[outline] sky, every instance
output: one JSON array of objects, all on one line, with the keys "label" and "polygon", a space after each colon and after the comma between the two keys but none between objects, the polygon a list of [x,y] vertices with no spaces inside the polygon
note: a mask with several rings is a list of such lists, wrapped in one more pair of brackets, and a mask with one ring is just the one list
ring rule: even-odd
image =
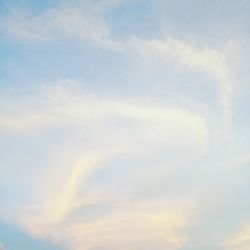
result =
[{"label": "sky", "polygon": [[250,47],[250,2],[246,0],[72,0],[0,0],[0,250],[217,250],[250,250],[250,154],[250,85],[249,81]]}]

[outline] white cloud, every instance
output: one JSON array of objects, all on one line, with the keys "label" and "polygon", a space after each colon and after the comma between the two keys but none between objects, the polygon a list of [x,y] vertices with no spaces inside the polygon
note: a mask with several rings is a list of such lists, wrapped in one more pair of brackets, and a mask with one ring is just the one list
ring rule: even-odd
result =
[{"label": "white cloud", "polygon": [[[133,133],[138,140],[145,140],[158,143],[163,142],[170,141],[170,144],[183,145],[192,141],[200,147],[206,148],[208,141],[208,137],[205,119],[199,115],[180,108],[164,106],[150,101],[145,102],[132,100],[114,100],[107,98],[99,98],[87,93],[81,92],[75,95],[70,88],[59,87],[54,89],[49,95],[37,96],[33,97],[29,100],[11,101],[12,105],[2,102],[2,111],[0,115],[0,128],[10,130],[16,130],[22,132],[27,132],[52,126],[62,126],[67,125],[81,128],[86,130],[99,129],[111,130],[106,132],[112,133],[119,129],[119,122],[126,121],[128,126],[124,129]],[[126,140],[120,132],[116,135]],[[94,134],[99,133],[96,130]],[[103,125],[108,123],[108,126]]]},{"label": "white cloud", "polygon": [[37,15],[33,15],[29,10],[24,11],[22,10],[16,10],[9,16],[2,20],[1,26],[4,31],[17,37],[25,41],[38,42],[46,42],[60,38],[77,39],[86,39],[97,40],[109,36],[109,31],[101,17],[100,17],[92,11],[93,5],[85,6],[69,4],[65,2],[65,3],[54,8],[48,10]]},{"label": "white cloud", "polygon": [[230,70],[228,64],[228,55],[232,48],[232,42],[221,48],[212,47],[208,45],[198,46],[193,43],[175,38],[145,40],[134,36],[121,40],[112,38],[112,27],[108,25],[105,19],[105,14],[113,6],[119,4],[124,1],[120,1],[86,2],[64,3],[37,15],[33,15],[16,11],[12,16],[8,16],[2,23],[2,27],[7,33],[11,33],[20,38],[30,41],[46,41],[66,39],[71,39],[75,41],[81,41],[89,39],[98,46],[103,46],[117,50],[121,52],[127,52],[131,55],[138,55],[142,56],[142,60],[159,61],[162,63],[172,62],[177,66],[182,68],[183,66],[191,70],[201,71],[210,74],[214,79],[218,81],[218,101],[221,106],[224,118],[224,126],[229,127],[225,130],[230,130],[230,126],[233,88],[230,75]]},{"label": "white cloud", "polygon": [[[207,45],[201,45],[199,46],[191,42],[174,38],[158,39],[147,40],[134,37],[122,43],[117,43],[117,46],[121,48],[131,56],[138,56],[140,61],[142,61],[142,66],[146,61],[152,66],[148,67],[151,69],[153,64],[160,65],[166,65],[166,67],[174,66],[174,68],[179,69],[181,73],[183,69],[198,72],[202,72],[208,75],[217,82],[217,86],[215,90],[216,95],[215,99],[221,110],[214,110],[214,113],[220,113],[220,127],[222,128],[221,133],[228,145],[232,145],[234,139],[232,119],[233,91],[233,83],[231,79],[231,74],[229,63],[230,51],[232,51],[234,47],[233,43],[229,42],[222,48],[218,48]],[[204,92],[206,88],[204,85]]]},{"label": "white cloud", "polygon": [[228,46],[222,49],[211,48],[207,46],[203,46],[199,47],[193,44],[186,41],[172,38],[162,39],[146,40],[138,39],[136,37],[126,42],[128,43],[123,46],[129,51],[134,52],[144,57],[144,59],[153,61],[156,60],[160,60],[163,62],[173,62],[180,67],[184,66],[192,70],[202,71],[209,73],[213,77],[218,80],[220,85],[219,90],[221,94],[221,101],[224,109],[228,109],[231,105],[232,86],[229,80],[229,71],[227,63],[227,52]]}]

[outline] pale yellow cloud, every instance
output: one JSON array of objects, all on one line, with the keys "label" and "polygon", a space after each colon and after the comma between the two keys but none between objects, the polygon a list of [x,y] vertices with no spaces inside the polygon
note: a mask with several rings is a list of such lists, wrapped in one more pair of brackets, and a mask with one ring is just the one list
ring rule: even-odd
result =
[{"label": "pale yellow cloud", "polygon": [[[185,147],[186,150],[198,155],[205,152],[209,145],[209,134],[205,119],[199,115],[184,109],[170,107],[158,104],[151,101],[142,102],[138,100],[116,100],[112,98],[103,98],[79,90],[75,92],[71,87],[61,86],[47,89],[46,94],[33,95],[30,99],[20,100],[16,99],[11,102],[11,98],[8,99],[10,105],[2,104],[1,129],[23,133],[27,135],[32,132],[36,134],[46,128],[68,126],[78,131],[78,140],[74,139],[58,148],[50,154],[46,173],[41,176],[41,180],[34,186],[37,201],[18,208],[21,214],[11,215],[11,219],[22,224],[31,234],[35,234],[41,237],[50,237],[59,239],[64,224],[68,222],[75,210],[79,209],[89,204],[95,204],[101,202],[115,206],[113,202],[107,199],[108,193],[100,194],[81,193],[88,186],[88,179],[99,169],[118,157],[126,157],[130,154],[136,155],[146,154],[165,145],[169,147]],[[128,211],[124,210],[124,206],[129,206],[131,196],[125,204],[117,209],[116,213],[109,218],[103,218],[101,222],[96,221],[90,224],[71,225],[68,234],[73,234],[79,225],[89,241],[88,247],[92,246],[95,238],[100,238],[100,244],[118,244],[119,235],[125,230],[124,241],[144,241],[145,237],[141,238],[139,231],[145,229],[145,235],[152,235],[152,242],[177,248],[185,242],[185,237],[175,233],[176,228],[182,227],[181,219],[172,210],[167,212],[161,210],[158,215],[156,206],[166,207],[166,204],[154,202],[154,209],[149,208],[153,205],[147,204],[142,207],[137,206]],[[80,247],[83,243],[77,243],[82,237],[79,231],[79,235],[72,239],[72,249]],[[87,227],[97,228],[97,232],[88,232]],[[108,231],[114,238],[109,238]],[[105,232],[105,224],[109,227]],[[33,116],[38,119],[28,119]],[[135,232],[129,230],[134,227]],[[146,178],[140,178],[142,182]],[[125,121],[126,127],[122,126]]]},{"label": "pale yellow cloud", "polygon": [[84,189],[87,184],[87,179],[99,169],[104,163],[118,155],[126,153],[129,149],[124,145],[112,147],[108,144],[106,148],[102,148],[88,149],[80,148],[72,154],[65,151],[59,154],[65,153],[65,156],[55,155],[60,158],[57,162],[59,166],[53,166],[49,170],[48,174],[44,182],[46,182],[46,187],[42,186],[42,191],[37,192],[38,196],[40,192],[41,202],[20,208],[22,216],[18,214],[12,217],[24,226],[31,234],[43,237],[49,237],[55,233],[55,229],[59,229],[60,225],[70,218],[71,213],[72,213],[79,208],[88,205],[97,203],[104,199],[102,196],[97,194],[86,194],[83,196],[80,195],[82,189]]},{"label": "pale yellow cloud", "polygon": [[191,217],[190,208],[185,204],[181,204],[182,211],[178,205],[174,200],[171,205],[168,203],[154,200],[150,202],[134,203],[126,203],[124,207],[119,205],[118,209],[105,217],[91,221],[86,221],[71,225],[66,228],[64,234],[66,233],[71,249],[78,250],[82,249],[86,250],[95,248],[108,249],[138,249],[149,247],[163,249],[169,248],[174,249],[178,249],[184,245],[187,239],[184,233],[184,230],[190,222]]},{"label": "pale yellow cloud", "polygon": [[233,235],[223,244],[224,246],[229,248],[230,249],[244,250],[248,250],[250,247],[250,226],[247,226],[244,228],[239,232]]}]

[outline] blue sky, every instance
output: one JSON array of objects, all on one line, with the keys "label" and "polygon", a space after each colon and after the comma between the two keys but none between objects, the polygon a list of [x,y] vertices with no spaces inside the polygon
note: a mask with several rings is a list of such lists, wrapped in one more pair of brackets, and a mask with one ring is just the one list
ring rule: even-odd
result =
[{"label": "blue sky", "polygon": [[141,250],[194,250],[198,249],[221,250],[246,250],[250,248],[250,202],[247,198],[250,186],[249,153],[250,146],[249,127],[250,88],[249,83],[249,27],[250,5],[248,1],[148,0],[48,0],[44,1],[32,0],[11,1],[0,0],[0,229],[0,250],[62,249],[67,250]]}]

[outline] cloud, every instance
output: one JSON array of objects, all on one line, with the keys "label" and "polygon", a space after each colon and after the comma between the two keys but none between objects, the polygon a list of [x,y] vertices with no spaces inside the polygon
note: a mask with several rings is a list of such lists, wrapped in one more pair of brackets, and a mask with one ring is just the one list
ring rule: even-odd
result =
[{"label": "cloud", "polygon": [[[108,168],[110,163],[121,157],[128,158],[138,157],[148,154],[154,155],[156,150],[166,147],[188,152],[195,157],[205,153],[209,146],[209,134],[205,119],[196,113],[180,108],[167,106],[147,100],[117,100],[113,97],[104,97],[89,92],[80,88],[69,86],[75,81],[63,80],[55,87],[48,87],[43,91],[34,93],[28,98],[17,97],[13,98],[9,96],[1,101],[0,127],[2,131],[18,136],[36,135],[40,138],[50,131],[59,131],[55,135],[51,134],[50,143],[64,139],[62,144],[56,144],[54,149],[47,155],[48,159],[41,159],[42,168],[37,168],[34,181],[30,182],[30,187],[35,195],[35,201],[31,200],[25,204],[17,204],[19,212],[14,217],[10,210],[6,211],[6,217],[24,226],[29,232],[40,237],[54,238],[60,241],[60,233],[77,210],[99,203],[112,204],[105,198],[111,194],[107,190],[103,193],[87,191],[96,185],[89,180],[101,169]],[[125,230],[124,241],[137,241],[141,242],[147,240],[133,235],[145,228],[145,234],[152,234],[152,244],[169,245],[174,249],[183,244],[184,238],[175,234],[175,223],[179,224],[177,215],[173,215],[172,222],[172,210],[168,213],[161,210],[162,217],[158,217],[148,204],[145,208],[145,216],[139,216],[144,211],[137,206],[131,211],[117,211],[109,217],[104,217],[102,222],[97,221],[89,224],[70,225],[70,236],[79,225],[89,240],[89,247],[93,245],[94,237],[100,237],[100,244],[118,244],[118,235]],[[83,244],[77,243],[82,237],[79,232],[72,241],[72,250]],[[110,233],[116,237],[106,241],[110,236],[104,232],[105,224],[110,226]],[[137,229],[132,234],[128,228],[133,227],[133,220]],[[96,232],[88,232],[88,227],[99,228]],[[128,205],[134,198],[132,192],[129,196]],[[70,131],[69,135],[65,137],[64,128]],[[23,176],[30,170],[23,168]],[[141,178],[141,186],[145,185],[145,179]],[[119,216],[127,218],[119,223]],[[161,224],[161,220],[170,225]],[[151,212],[147,213],[148,205]],[[155,227],[156,232],[152,233]],[[169,235],[164,234],[165,230]],[[164,159],[164,155],[160,156]]]},{"label": "cloud", "polygon": [[[209,44],[198,45],[188,40],[169,37],[165,38],[145,39],[140,39],[135,36],[122,43],[117,44],[133,58],[138,57],[138,64],[142,65],[149,64],[149,66],[145,67],[145,71],[151,70],[151,75],[155,64],[163,69],[156,72],[162,74],[165,65],[167,71],[170,67],[172,71],[177,70],[180,74],[186,71],[199,73],[203,73],[204,77],[209,76],[213,81],[210,80],[211,83],[205,81],[209,86],[204,85],[204,92],[206,88],[214,88],[214,92],[215,94],[214,99],[219,109],[215,110],[211,107],[213,113],[218,116],[218,120],[221,124],[220,126],[222,129],[221,134],[228,146],[232,146],[234,138],[233,131],[233,123],[232,119],[233,113],[234,88],[232,78],[232,73],[229,62],[230,58],[230,54],[234,49],[234,42],[228,42],[223,48],[209,45]],[[216,88],[211,87],[215,83]]]},{"label": "cloud", "polygon": [[249,226],[242,229],[241,232],[237,233],[236,234],[231,236],[230,239],[226,240],[226,243],[225,241],[224,246],[229,248],[230,249],[236,249],[245,250],[249,249],[250,245],[250,228]]},{"label": "cloud", "polygon": [[229,71],[227,61],[227,52],[228,47],[221,49],[212,48],[208,46],[201,46],[199,47],[192,43],[187,41],[173,38],[162,39],[146,40],[140,39],[135,37],[129,40],[125,46],[129,50],[133,51],[139,55],[143,56],[144,58],[152,61],[156,60],[160,60],[163,62],[173,62],[180,67],[184,66],[191,70],[202,71],[207,73],[219,81],[220,85],[220,90],[222,106],[226,109],[230,108],[231,104],[231,98],[232,87],[229,78]]},{"label": "cloud", "polygon": [[93,221],[79,221],[75,224],[67,225],[64,232],[67,236],[68,241],[71,247],[70,248],[75,250],[82,249],[128,249],[141,249],[145,248],[160,249],[168,248],[177,249],[184,245],[187,239],[183,233],[184,227],[185,229],[191,218],[191,207],[181,201],[181,210],[177,201],[172,201],[171,205],[164,201],[154,200],[154,201],[138,203],[126,203],[120,206],[110,214]]},{"label": "cloud", "polygon": [[[112,37],[112,25],[108,25],[106,15],[113,7],[122,3],[123,1],[107,1],[79,2],[69,3],[65,2],[44,12],[34,15],[17,11],[11,16],[7,16],[2,22],[2,29],[9,33],[24,40],[36,42],[42,41],[65,40],[69,39],[82,42],[86,40],[93,42],[98,46],[114,49],[120,53],[127,53],[131,56],[137,55],[142,56],[142,60],[159,61],[167,66],[169,62],[174,64],[178,67],[186,67],[188,70],[201,71],[210,75],[218,82],[218,102],[220,103],[223,115],[225,129],[230,131],[231,123],[231,113],[233,89],[228,62],[228,56],[233,46],[232,42],[228,42],[223,48],[218,48],[207,45],[198,46],[188,40],[171,37],[164,38],[144,39],[138,38],[136,34],[121,40],[117,38]],[[231,132],[227,132],[227,137]]]},{"label": "cloud", "polygon": [[0,224],[0,229],[1,239],[3,243],[0,243],[0,249],[3,250],[14,249],[12,250],[24,249],[28,249],[49,250],[60,250],[65,249],[61,244],[57,244],[51,240],[49,239],[41,239],[32,235],[28,233],[22,228],[14,223],[11,223],[1,219]]},{"label": "cloud", "polygon": [[[25,228],[31,235],[63,243],[71,250],[94,249],[181,249],[211,240],[211,245],[218,245],[226,230],[221,225],[211,234],[205,235],[208,230],[214,229],[214,223],[228,216],[234,208],[227,209],[235,197],[228,195],[235,189],[231,182],[243,180],[242,175],[237,179],[231,179],[233,166],[249,163],[246,146],[238,148],[231,139],[237,131],[233,130],[233,84],[229,60],[232,44],[227,44],[223,47],[207,43],[199,45],[184,38],[168,37],[164,38],[160,35],[152,39],[142,39],[136,35],[122,38],[112,36],[112,25],[106,15],[115,5],[122,1],[76,1],[69,3],[65,2],[43,12],[33,13],[32,9],[25,11],[16,10],[2,19],[1,30],[15,38],[38,44],[65,41],[71,48],[75,42],[84,44],[88,41],[98,47],[113,49],[112,55],[125,58],[136,68],[128,72],[124,68],[118,69],[129,75],[126,83],[133,85],[130,90],[126,89],[121,95],[103,93],[94,85],[95,93],[91,92],[92,82],[84,88],[82,80],[64,79],[57,82],[50,82],[48,86],[28,94],[7,95],[1,94],[0,109],[0,129],[2,156],[0,160],[1,165],[0,192],[8,190],[9,198],[3,197],[1,214]],[[241,232],[224,245],[227,249],[235,249],[248,246],[249,234],[248,229]],[[181,83],[175,94],[169,86],[174,83],[160,78],[172,72],[180,73]],[[202,94],[208,89],[199,87],[204,83],[212,86],[214,97],[210,104],[201,98]],[[161,94],[155,98],[152,93],[159,78]],[[188,86],[184,86],[186,73],[191,72],[191,80]],[[122,84],[111,83],[112,89],[119,88]],[[140,77],[142,85],[137,86],[136,77]],[[190,95],[183,92],[191,85]],[[136,88],[140,91],[139,95],[132,93]],[[197,90],[199,77],[203,78]],[[145,81],[150,87],[145,90]],[[105,80],[101,79],[101,83],[106,86]],[[113,68],[110,74],[117,74]]]},{"label": "cloud", "polygon": [[[141,140],[145,140],[158,143],[170,140],[170,144],[184,145],[192,141],[205,148],[208,143],[208,137],[205,119],[197,114],[175,107],[171,107],[165,106],[148,101],[118,100],[107,98],[100,98],[81,91],[75,95],[71,88],[63,87],[63,82],[57,87],[53,88],[44,95],[31,97],[30,100],[11,101],[11,104],[2,102],[2,111],[0,115],[0,128],[7,130],[13,130],[27,132],[52,126],[72,126],[88,130],[97,129],[94,134],[98,133],[98,129],[104,129],[113,131],[113,136],[117,136],[122,139],[127,140],[123,133],[119,133],[115,134],[116,129],[121,130],[119,123],[123,122],[127,120],[126,132],[135,132],[136,139]],[[103,125],[108,123],[108,126]],[[66,80],[66,86],[68,81]]]},{"label": "cloud", "polygon": [[44,42],[58,40],[58,38],[71,39],[84,39],[97,40],[109,36],[109,31],[102,19],[97,15],[101,13],[95,13],[92,4],[76,4],[76,5],[65,2],[44,12],[34,15],[31,10],[21,10],[15,9],[11,15],[2,20],[1,26],[3,31],[13,35],[21,40],[33,42]]},{"label": "cloud", "polygon": [[[44,237],[54,233],[54,228],[58,226],[69,218],[74,211],[87,205],[97,202],[103,198],[96,195],[86,195],[82,197],[79,192],[88,185],[88,178],[95,173],[98,169],[102,167],[104,163],[119,154],[123,153],[126,150],[117,148],[97,149],[87,150],[82,147],[81,151],[72,155],[66,152],[63,152],[68,155],[59,160],[60,165],[54,167],[50,171],[51,177],[46,177],[47,186],[44,190],[43,195],[43,202],[29,206],[23,208],[22,217],[17,220],[26,226],[26,228],[34,234]],[[63,163],[64,161],[69,162],[69,165]]]}]

